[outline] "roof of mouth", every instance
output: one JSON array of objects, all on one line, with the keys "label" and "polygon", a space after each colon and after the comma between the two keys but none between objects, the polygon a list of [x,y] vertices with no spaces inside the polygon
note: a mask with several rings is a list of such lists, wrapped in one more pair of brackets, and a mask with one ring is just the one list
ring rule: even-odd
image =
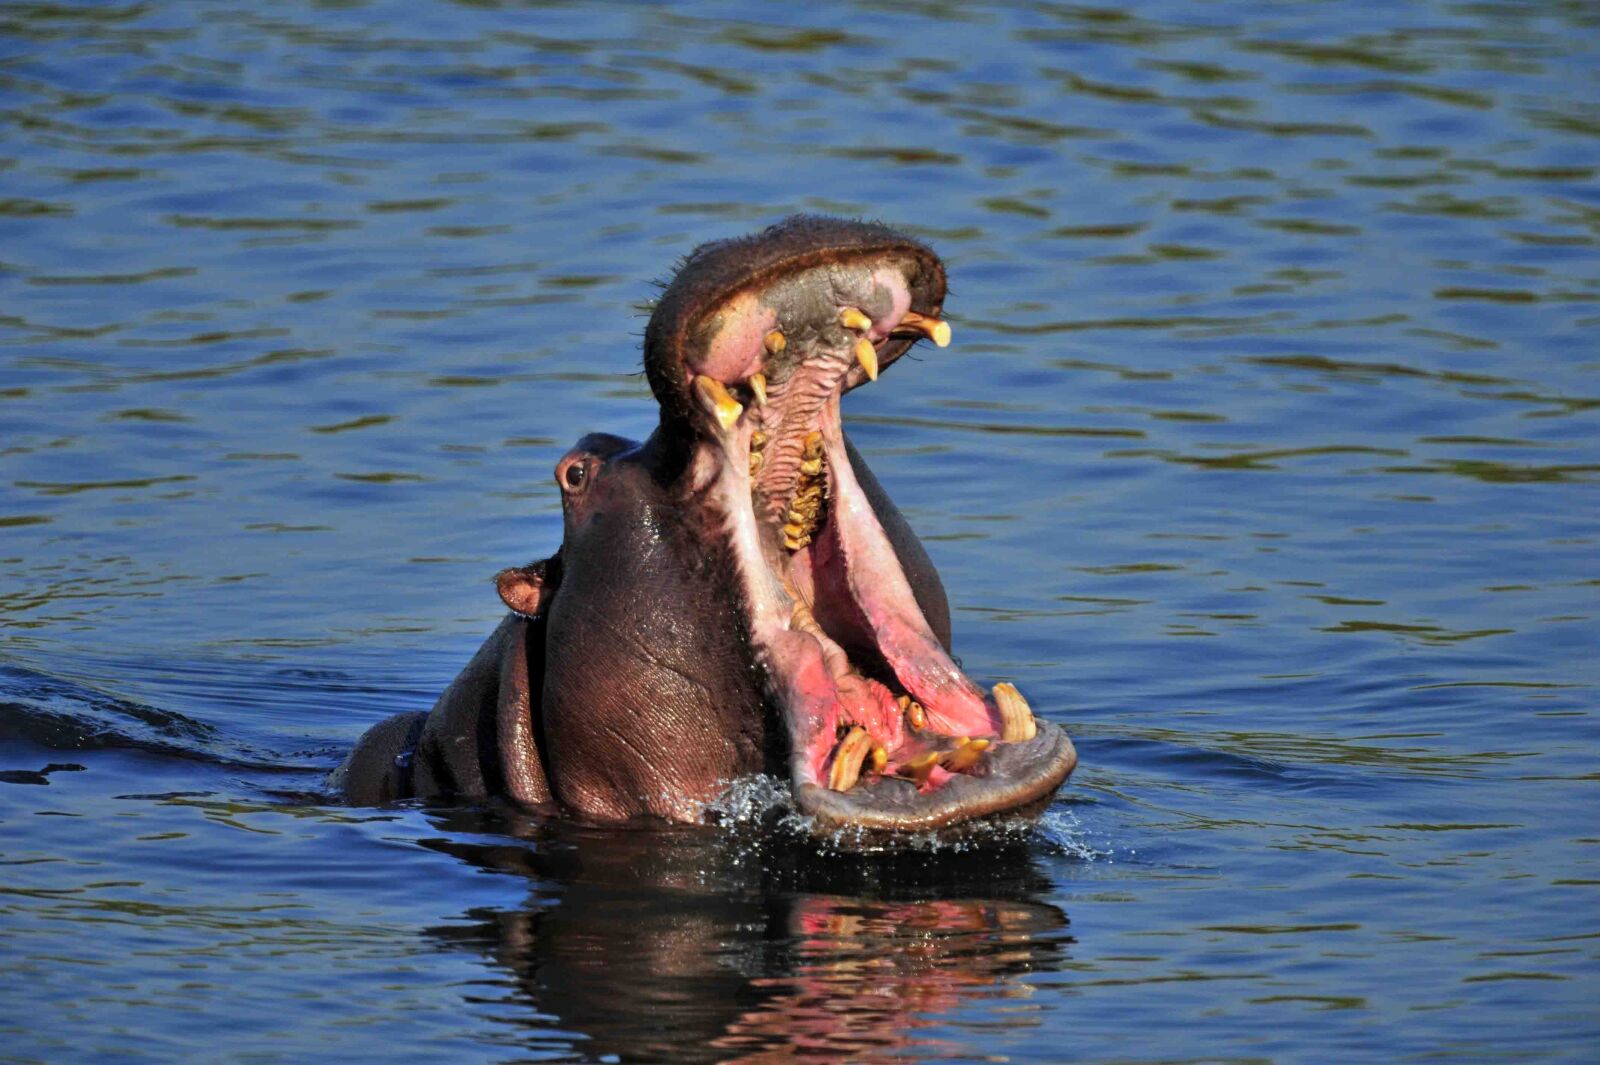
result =
[{"label": "roof of mouth", "polygon": [[707,315],[742,291],[762,289],[779,277],[835,262],[893,255],[916,264],[915,276],[909,278],[916,309],[928,314],[939,312],[946,290],[945,272],[937,254],[919,242],[883,224],[813,215],[794,215],[756,234],[703,244],[685,258],[653,310],[645,333],[644,362],[647,378],[662,410],[663,421],[683,422],[689,417],[690,399],[679,368],[687,337]]}]

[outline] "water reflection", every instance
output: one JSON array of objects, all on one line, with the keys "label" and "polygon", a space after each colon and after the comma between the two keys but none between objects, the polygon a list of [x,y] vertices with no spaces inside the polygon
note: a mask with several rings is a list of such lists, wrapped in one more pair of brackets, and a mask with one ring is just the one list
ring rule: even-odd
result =
[{"label": "water reflection", "polygon": [[[961,1021],[961,1010],[979,1001],[1029,1027],[1022,1004],[1034,993],[1024,974],[1062,969],[1071,943],[1066,914],[1044,900],[1052,888],[1024,847],[867,856],[820,852],[806,841],[707,830],[600,831],[543,823],[516,814],[454,811],[433,819],[449,836],[426,844],[481,868],[530,878],[530,897],[518,910],[470,910],[467,924],[432,929],[439,941],[483,952],[509,975],[508,994],[495,1001],[499,1022],[514,1027],[530,1049],[565,1047],[559,1032],[583,1033],[585,1056],[651,1061],[887,1060],[937,1049],[932,1029]],[[493,842],[463,841],[463,834],[501,837]]]}]

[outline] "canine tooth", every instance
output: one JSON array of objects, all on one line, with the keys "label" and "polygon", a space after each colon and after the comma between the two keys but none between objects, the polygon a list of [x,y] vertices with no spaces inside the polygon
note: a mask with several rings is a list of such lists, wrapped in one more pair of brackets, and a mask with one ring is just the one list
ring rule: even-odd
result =
[{"label": "canine tooth", "polygon": [[774,329],[765,334],[763,341],[764,349],[770,354],[775,355],[780,353],[786,348],[786,338],[781,331]]},{"label": "canine tooth", "polygon": [[866,375],[870,381],[876,381],[879,373],[879,368],[876,351],[871,341],[864,337],[856,343],[854,351],[856,359],[861,365]]},{"label": "canine tooth", "polygon": [[899,773],[915,781],[919,787],[927,783],[939,758],[938,751],[929,751],[903,764],[900,768]]},{"label": "canine tooth", "polygon": [[853,307],[844,307],[839,313],[839,323],[847,329],[863,332],[871,328],[872,320],[862,311]]},{"label": "canine tooth", "polygon": [[1033,739],[1037,733],[1037,726],[1029,704],[1011,682],[1002,682],[993,686],[992,694],[1001,717],[1002,728],[1001,739],[1007,742],[1023,742]]},{"label": "canine tooth", "polygon": [[724,431],[730,430],[743,414],[744,409],[728,392],[722,382],[705,375],[697,375],[694,381],[694,386],[703,404],[714,415]]},{"label": "canine tooth", "polygon": [[872,739],[865,729],[859,726],[853,726],[838,746],[830,772],[829,787],[837,791],[847,791],[858,782],[863,764],[872,746]]},{"label": "canine tooth", "polygon": [[764,408],[767,404],[767,382],[764,374],[758,372],[750,376],[748,383],[757,406]]},{"label": "canine tooth", "polygon": [[907,311],[896,326],[897,330],[903,327],[908,328],[933,341],[938,348],[947,347],[951,340],[951,331],[947,322],[932,316],[923,315],[913,311]]},{"label": "canine tooth", "polygon": [[944,753],[940,759],[946,770],[953,773],[962,771],[969,768],[977,763],[982,753],[991,743],[986,739],[968,739],[952,750]]}]

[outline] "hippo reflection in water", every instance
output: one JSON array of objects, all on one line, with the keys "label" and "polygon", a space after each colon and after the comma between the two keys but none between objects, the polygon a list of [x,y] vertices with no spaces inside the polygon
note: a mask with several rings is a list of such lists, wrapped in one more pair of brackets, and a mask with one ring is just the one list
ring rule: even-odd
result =
[{"label": "hippo reflection in water", "polygon": [[368,731],[331,780],[352,802],[502,796],[535,809],[597,822],[648,817],[693,822],[728,781],[759,772],[788,777],[795,805],[820,829],[921,830],[1043,806],[1073,770],[1077,756],[1063,729],[1036,718],[1014,686],[1001,682],[987,696],[953,661],[946,594],[922,545],[842,431],[839,400],[846,391],[874,380],[917,341],[950,342],[941,313],[947,286],[942,262],[924,245],[881,225],[801,215],[749,237],[708,244],[691,253],[661,297],[646,328],[643,365],[661,412],[658,428],[643,444],[600,433],[585,437],[555,467],[563,502],[564,541],[552,558],[498,574],[499,595],[512,611],[429,713],[398,714]]},{"label": "hippo reflection in water", "polygon": [[816,846],[782,833],[677,831],[617,832],[527,815],[513,808],[455,806],[429,812],[428,821],[438,832],[420,844],[475,867],[528,879],[527,899],[473,908],[428,931],[429,939],[483,955],[497,972],[458,985],[475,1012],[489,999],[497,1044],[589,1061],[660,1062],[902,1062],[952,1057],[951,1030],[987,1017],[978,1041],[996,1053],[1018,1054],[1051,1029],[1051,997],[1027,999],[1073,964],[1069,916],[1050,901],[1056,889],[1027,833],[986,834],[983,861],[957,849],[889,851],[859,862],[843,854],[818,862]]}]

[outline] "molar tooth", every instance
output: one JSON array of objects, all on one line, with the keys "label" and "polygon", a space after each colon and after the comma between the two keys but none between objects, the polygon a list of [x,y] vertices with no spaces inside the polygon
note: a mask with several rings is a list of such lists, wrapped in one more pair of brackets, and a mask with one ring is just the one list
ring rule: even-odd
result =
[{"label": "molar tooth", "polygon": [[731,430],[743,414],[744,408],[730,395],[722,382],[705,375],[697,375],[694,381],[694,388],[702,403],[714,416],[725,432]]},{"label": "molar tooth", "polygon": [[768,442],[768,438],[766,433],[760,430],[755,430],[752,434],[750,447],[752,451],[758,452],[763,450]]},{"label": "molar tooth", "polygon": [[759,473],[763,465],[764,457],[762,453],[758,450],[753,450],[750,454],[748,460],[748,467],[750,476],[754,477]]},{"label": "molar tooth", "polygon": [[815,476],[821,473],[823,466],[823,462],[820,457],[815,459],[807,459],[800,464],[800,473],[810,476]]},{"label": "molar tooth", "polygon": [[764,374],[758,372],[750,376],[748,383],[757,406],[764,408],[767,404],[767,382]]},{"label": "molar tooth", "polygon": [[895,328],[897,332],[900,328],[908,328],[933,341],[938,348],[946,348],[951,340],[951,331],[947,322],[932,316],[923,315],[913,311],[907,311]]},{"label": "molar tooth", "polygon": [[774,355],[781,353],[786,348],[786,338],[781,331],[774,329],[765,334],[763,341],[764,348],[769,354]]},{"label": "molar tooth", "polygon": [[823,440],[820,430],[811,430],[803,440],[803,453],[806,458],[816,458],[821,456]]},{"label": "molar tooth", "polygon": [[872,324],[872,319],[856,307],[846,307],[839,310],[839,323],[847,329],[862,332],[869,330]]},{"label": "molar tooth", "polygon": [[1023,742],[1033,739],[1037,733],[1037,727],[1030,706],[1015,686],[1009,682],[1002,682],[993,686],[992,694],[1001,717],[1002,726],[1001,739],[1007,742]]},{"label": "molar tooth", "polygon": [[870,381],[876,381],[879,373],[879,366],[876,351],[871,341],[864,337],[857,341],[854,351],[856,359],[861,365],[866,375]]},{"label": "molar tooth", "polygon": [[853,726],[838,746],[830,772],[829,787],[837,791],[847,791],[856,784],[859,779],[863,763],[873,746],[871,736],[861,726]]}]

